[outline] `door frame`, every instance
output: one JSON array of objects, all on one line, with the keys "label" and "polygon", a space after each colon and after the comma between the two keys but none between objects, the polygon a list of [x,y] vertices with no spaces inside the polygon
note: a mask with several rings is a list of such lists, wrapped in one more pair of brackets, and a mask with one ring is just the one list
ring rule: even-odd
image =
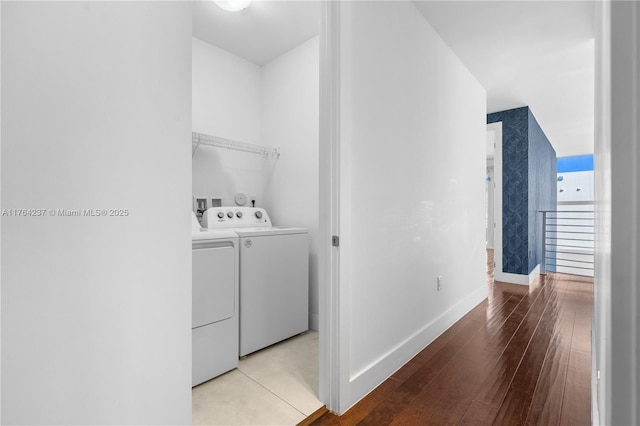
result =
[{"label": "door frame", "polygon": [[486,247],[488,249],[494,249],[495,231],[496,226],[495,223],[495,206],[494,197],[496,185],[494,176],[495,174],[493,162],[492,165],[487,167],[487,184],[486,195],[487,201],[486,205],[487,211],[487,223],[486,238],[487,242]]},{"label": "door frame", "polygon": [[494,278],[498,281],[504,281],[511,282],[504,276],[503,267],[503,238],[502,189],[503,184],[502,163],[502,122],[495,122],[487,125],[487,131],[495,131],[495,140],[494,165],[493,180],[495,185],[493,195],[493,214],[495,226],[493,238],[494,260]]},{"label": "door frame", "polygon": [[[322,14],[320,44],[320,92],[319,153],[319,238],[320,242],[319,253],[319,397],[329,410],[340,414],[345,410],[346,392],[348,388],[348,373],[348,346],[346,342],[345,321],[341,321],[340,312],[346,301],[344,290],[340,285],[340,249],[339,245],[341,200],[340,194],[341,182],[340,105],[341,101],[340,90],[340,2],[321,0]],[[334,236],[338,237],[337,244],[332,243]]]}]

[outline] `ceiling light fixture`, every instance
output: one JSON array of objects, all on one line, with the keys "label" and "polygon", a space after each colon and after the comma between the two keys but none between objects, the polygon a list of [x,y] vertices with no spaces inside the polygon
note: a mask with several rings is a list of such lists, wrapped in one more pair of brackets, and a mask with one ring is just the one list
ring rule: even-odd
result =
[{"label": "ceiling light fixture", "polygon": [[252,0],[213,0],[218,6],[227,11],[233,12],[237,12],[246,9],[250,4]]}]

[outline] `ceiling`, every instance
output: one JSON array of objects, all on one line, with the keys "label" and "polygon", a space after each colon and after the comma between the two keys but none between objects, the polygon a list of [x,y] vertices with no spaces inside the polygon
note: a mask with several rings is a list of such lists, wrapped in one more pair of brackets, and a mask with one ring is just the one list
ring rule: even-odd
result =
[{"label": "ceiling", "polygon": [[239,12],[228,12],[220,8],[211,0],[195,1],[193,7],[193,36],[259,65],[263,65],[268,62],[320,33],[321,9],[318,1],[253,1],[248,8]]},{"label": "ceiling", "polygon": [[[478,80],[487,90],[489,113],[528,105],[560,157],[593,153],[594,125],[594,58],[593,1],[425,1],[415,0],[414,4]],[[211,0],[195,1],[193,11],[193,36],[260,65],[265,63],[318,34],[320,30],[320,7],[318,1],[253,1],[249,8],[237,13],[225,12]]]},{"label": "ceiling", "polygon": [[559,157],[593,153],[594,127],[594,44],[593,15],[595,1],[414,1],[417,7],[445,41],[487,90],[489,113],[528,105],[554,147]]}]

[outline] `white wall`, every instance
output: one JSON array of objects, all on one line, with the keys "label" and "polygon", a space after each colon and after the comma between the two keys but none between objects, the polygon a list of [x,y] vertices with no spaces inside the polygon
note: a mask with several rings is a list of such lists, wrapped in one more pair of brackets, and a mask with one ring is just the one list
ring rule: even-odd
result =
[{"label": "white wall", "polygon": [[611,2],[611,117],[610,170],[611,176],[611,333],[610,339],[611,349],[611,394],[610,417],[603,420],[608,424],[638,424],[640,420],[640,341],[640,298],[638,264],[640,256],[640,231],[639,227],[640,205],[640,148],[638,144],[640,133],[640,4],[636,2]]},{"label": "white wall", "polygon": [[[242,142],[254,144],[262,144],[262,70],[259,66],[193,37],[192,42],[193,53],[192,86],[193,131]],[[193,158],[193,195],[197,197],[222,198],[222,205],[235,205],[234,195],[239,192],[256,197],[257,206],[263,206],[263,196],[267,179],[273,166],[273,160],[264,160],[261,156],[244,152],[205,147],[199,147]]]},{"label": "white wall", "polygon": [[[2,387],[1,383],[2,359],[2,328],[0,323],[0,425],[2,422]],[[1,174],[2,144],[2,117],[0,113],[0,189],[2,184]],[[0,318],[2,318],[2,275],[0,270]],[[2,46],[2,2],[0,2],[0,46]],[[2,81],[2,56],[0,52],[0,82]],[[2,111],[2,84],[0,83],[0,111]],[[2,221],[0,218],[0,241],[1,243],[2,229]],[[2,258],[2,245],[0,242],[0,265]],[[2,198],[0,195],[0,211],[3,207]]]},{"label": "white wall", "polygon": [[[341,402],[341,412],[366,394],[458,319],[486,297],[485,268],[485,214],[484,191],[486,164],[486,92],[410,2],[373,2],[342,2],[341,33],[341,212],[340,285],[346,302],[339,314],[344,339],[349,349],[349,388]],[[443,275],[443,290],[436,292],[436,278]]]},{"label": "white wall", "polygon": [[262,106],[261,101],[261,68],[255,64],[196,38],[192,38],[192,58],[193,62],[192,75],[193,131],[204,133],[249,143],[259,144],[261,139]]},{"label": "white wall", "polygon": [[[638,226],[640,192],[639,179],[640,150],[637,143],[640,132],[638,116],[640,109],[640,88],[638,84],[640,64],[640,5],[635,2],[604,2],[596,8],[597,51],[596,56],[596,139],[595,143],[596,261],[594,327],[594,352],[592,404],[594,424],[637,424],[640,420],[640,408],[637,403],[640,396],[640,333],[639,327],[640,295],[638,288],[638,261],[640,242]],[[595,380],[599,371],[601,380]]]},{"label": "white wall", "polygon": [[310,228],[309,293],[310,325],[312,329],[318,330],[318,252],[319,198],[319,144],[319,37],[315,37],[263,66],[263,140],[265,145],[280,147],[281,155],[270,177],[265,196],[265,206],[275,224]]},{"label": "white wall", "polygon": [[129,209],[127,217],[2,216],[2,424],[191,424],[191,288],[189,212],[182,206],[189,203],[190,179],[191,6],[186,2],[2,2],[2,208],[7,209]]},{"label": "white wall", "polygon": [[557,203],[568,202],[575,202],[594,201],[594,171],[578,171],[576,172],[568,172],[558,173],[558,178],[562,177],[562,181],[557,181]]}]

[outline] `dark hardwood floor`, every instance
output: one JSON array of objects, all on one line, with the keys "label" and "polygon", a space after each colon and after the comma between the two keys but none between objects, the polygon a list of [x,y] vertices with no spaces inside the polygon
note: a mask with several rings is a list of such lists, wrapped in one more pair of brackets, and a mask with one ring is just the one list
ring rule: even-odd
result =
[{"label": "dark hardwood floor", "polygon": [[493,254],[490,250],[488,257],[487,281],[489,288],[489,297],[429,345],[408,363],[342,416],[327,413],[311,424],[318,425],[554,425],[590,425],[591,371],[591,322],[593,306],[593,279],[557,274],[546,274],[529,287],[493,281]]}]

